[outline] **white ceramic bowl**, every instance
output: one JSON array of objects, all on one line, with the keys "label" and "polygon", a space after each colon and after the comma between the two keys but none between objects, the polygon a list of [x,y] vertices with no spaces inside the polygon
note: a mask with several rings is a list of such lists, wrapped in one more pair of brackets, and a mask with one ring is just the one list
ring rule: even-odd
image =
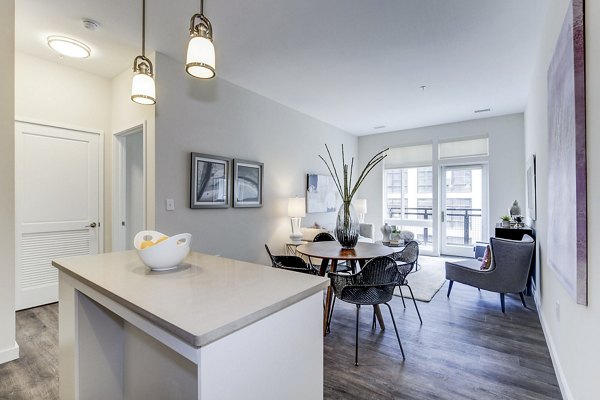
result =
[{"label": "white ceramic bowl", "polygon": [[137,233],[134,239],[134,245],[142,262],[152,270],[162,271],[176,268],[185,258],[189,253],[192,239],[192,235],[188,233],[184,233],[173,236],[159,243],[141,250],[141,243],[145,240],[157,241],[161,236],[167,236],[157,231],[142,231]]}]

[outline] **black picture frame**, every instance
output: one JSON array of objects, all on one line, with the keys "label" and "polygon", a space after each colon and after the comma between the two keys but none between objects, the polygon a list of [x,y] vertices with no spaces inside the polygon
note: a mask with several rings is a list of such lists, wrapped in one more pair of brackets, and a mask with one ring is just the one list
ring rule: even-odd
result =
[{"label": "black picture frame", "polygon": [[217,208],[228,208],[230,203],[231,191],[229,181],[232,159],[224,157],[191,152],[190,198],[190,208],[194,209]]},{"label": "black picture frame", "polygon": [[233,159],[233,207],[238,208],[258,208],[263,206],[263,190],[264,168],[264,164],[259,162],[237,159]]}]

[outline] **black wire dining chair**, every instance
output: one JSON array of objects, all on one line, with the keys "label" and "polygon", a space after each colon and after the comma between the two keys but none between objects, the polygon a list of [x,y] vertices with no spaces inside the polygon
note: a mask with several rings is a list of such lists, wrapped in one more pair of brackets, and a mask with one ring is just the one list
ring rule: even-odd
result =
[{"label": "black wire dining chair", "polygon": [[[320,232],[313,238],[313,242],[336,241],[335,237],[331,234],[327,232]],[[346,262],[338,262],[336,269],[336,272],[347,272],[352,270]],[[320,266],[315,266],[310,257],[309,256],[309,261],[314,269],[320,270]],[[329,265],[326,272],[330,272],[330,267]]]},{"label": "black wire dining chair", "polygon": [[374,258],[367,262],[363,268],[357,273],[351,275],[330,272],[328,275],[331,279],[331,283],[335,296],[332,309],[336,298],[342,301],[356,305],[356,318],[355,365],[358,365],[358,333],[360,309],[361,305],[376,305],[385,304],[389,310],[403,359],[405,359],[405,355],[397,328],[392,310],[388,302],[392,299],[394,290],[398,283],[398,277],[399,273],[395,261],[387,256]]},{"label": "black wire dining chair", "polygon": [[297,256],[283,255],[273,255],[267,245],[265,243],[265,248],[270,258],[272,263],[272,267],[302,273],[314,275],[318,275],[318,271],[314,269],[311,265],[306,263],[302,258]]},{"label": "black wire dining chair", "polygon": [[399,275],[398,287],[404,308],[406,308],[406,306],[402,291],[402,286],[406,286],[409,290],[412,299],[419,319],[421,324],[423,323],[413,292],[408,282],[407,277],[410,272],[416,269],[419,255],[419,246],[417,241],[410,241],[401,252],[393,253],[391,257],[395,260],[398,269]]}]

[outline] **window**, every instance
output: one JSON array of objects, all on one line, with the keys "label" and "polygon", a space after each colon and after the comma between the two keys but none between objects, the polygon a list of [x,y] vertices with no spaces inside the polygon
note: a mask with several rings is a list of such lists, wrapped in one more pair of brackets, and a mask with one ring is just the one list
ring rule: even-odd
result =
[{"label": "window", "polygon": [[432,167],[422,167],[417,169],[417,193],[432,193]]},{"label": "window", "polygon": [[452,193],[470,193],[472,190],[472,177],[471,170],[462,169],[460,170],[453,170],[446,174],[446,180],[447,192]]}]

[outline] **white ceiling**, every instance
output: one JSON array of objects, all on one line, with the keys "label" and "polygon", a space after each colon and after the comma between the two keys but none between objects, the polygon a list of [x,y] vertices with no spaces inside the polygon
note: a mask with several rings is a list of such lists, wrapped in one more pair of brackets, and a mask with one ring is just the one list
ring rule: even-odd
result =
[{"label": "white ceiling", "polygon": [[[505,114],[523,111],[548,0],[295,0],[205,0],[205,14],[213,24],[217,57],[217,76],[354,134],[362,135]],[[18,50],[108,77],[114,76],[130,66],[140,50],[141,32],[141,1],[103,0],[16,0],[16,46]],[[166,54],[182,62],[182,74],[190,16],[199,9],[199,0],[168,1],[147,0],[147,47]],[[46,45],[44,38],[50,34],[63,34],[83,41],[92,48],[92,57],[84,60],[59,59]],[[86,31],[81,22],[82,18],[91,18],[100,22],[101,28],[94,32]],[[490,112],[475,114],[473,110],[491,108]]]}]

